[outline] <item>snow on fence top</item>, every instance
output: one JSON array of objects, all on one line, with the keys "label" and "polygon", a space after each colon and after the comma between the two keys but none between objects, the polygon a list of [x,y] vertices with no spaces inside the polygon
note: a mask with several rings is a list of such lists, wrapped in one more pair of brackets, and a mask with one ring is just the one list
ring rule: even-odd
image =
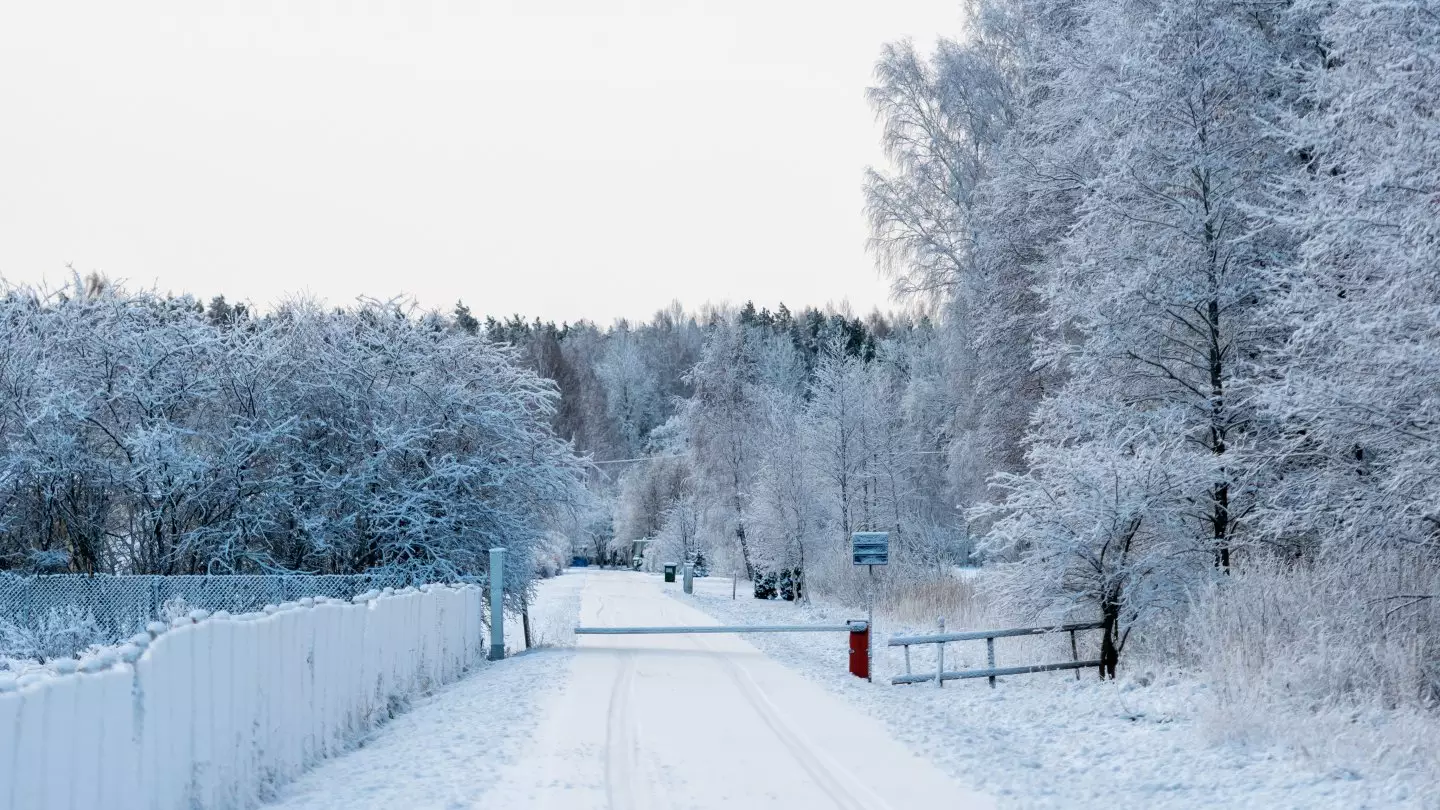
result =
[{"label": "snow on fence top", "polygon": [[412,584],[404,573],[348,575],[93,575],[52,575],[22,576],[0,573],[0,657],[38,661],[74,657],[93,645],[114,645],[143,630],[149,621],[174,619],[196,609],[239,614],[308,597],[347,599],[368,591]]}]

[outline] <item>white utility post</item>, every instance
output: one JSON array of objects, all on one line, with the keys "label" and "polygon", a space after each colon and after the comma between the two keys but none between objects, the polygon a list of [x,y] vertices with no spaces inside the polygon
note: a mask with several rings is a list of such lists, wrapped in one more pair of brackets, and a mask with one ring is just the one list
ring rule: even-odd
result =
[{"label": "white utility post", "polygon": [[683,588],[685,594],[693,594],[693,564],[688,560],[684,565],[683,578]]},{"label": "white utility post", "polygon": [[503,623],[504,571],[504,557],[505,549],[496,547],[489,550],[490,579],[490,660],[502,660],[505,656]]}]

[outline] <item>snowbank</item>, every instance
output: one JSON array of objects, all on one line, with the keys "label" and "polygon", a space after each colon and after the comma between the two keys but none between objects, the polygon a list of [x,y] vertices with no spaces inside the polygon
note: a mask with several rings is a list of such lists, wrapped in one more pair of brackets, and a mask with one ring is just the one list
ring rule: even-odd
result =
[{"label": "snowbank", "polygon": [[101,655],[55,677],[31,676],[0,681],[0,807],[9,810],[69,810],[73,808],[242,808],[254,806],[272,790],[324,758],[342,751],[419,692],[455,679],[485,656],[481,590],[474,587],[427,586],[417,589],[363,595],[348,603],[320,598],[267,607],[264,612],[235,616],[197,611],[169,626],[157,622],[110,655]]}]

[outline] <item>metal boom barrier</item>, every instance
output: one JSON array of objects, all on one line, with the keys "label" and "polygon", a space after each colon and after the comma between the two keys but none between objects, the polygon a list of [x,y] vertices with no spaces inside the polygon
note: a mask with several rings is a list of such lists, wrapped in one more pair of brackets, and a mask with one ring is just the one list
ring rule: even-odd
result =
[{"label": "metal boom barrier", "polygon": [[727,626],[661,626],[639,627],[575,627],[574,632],[580,635],[638,635],[661,634],[722,633],[769,633],[792,632],[849,632],[854,629],[848,624],[841,625],[749,625]]},{"label": "metal boom barrier", "polygon": [[574,627],[574,633],[578,635],[642,635],[764,633],[826,632],[845,632],[849,634],[848,660],[850,674],[868,679],[870,674],[870,624],[868,620],[851,620],[844,624],[834,625],[727,625],[693,626]]}]

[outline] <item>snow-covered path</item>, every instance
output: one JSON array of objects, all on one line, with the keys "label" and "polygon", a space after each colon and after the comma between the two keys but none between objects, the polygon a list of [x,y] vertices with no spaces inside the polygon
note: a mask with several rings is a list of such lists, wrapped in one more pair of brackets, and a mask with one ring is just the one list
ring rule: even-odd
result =
[{"label": "snow-covered path", "polygon": [[[839,808],[849,810],[934,806],[965,808],[993,806],[896,742],[879,722],[731,635],[678,636],[585,636],[571,653],[540,652],[488,667],[397,720],[365,748],[315,770],[286,792],[286,809],[402,807],[406,810],[481,807],[534,808]],[[596,570],[584,575],[579,619],[586,625],[716,624],[712,618],[665,595],[656,576]]]}]

